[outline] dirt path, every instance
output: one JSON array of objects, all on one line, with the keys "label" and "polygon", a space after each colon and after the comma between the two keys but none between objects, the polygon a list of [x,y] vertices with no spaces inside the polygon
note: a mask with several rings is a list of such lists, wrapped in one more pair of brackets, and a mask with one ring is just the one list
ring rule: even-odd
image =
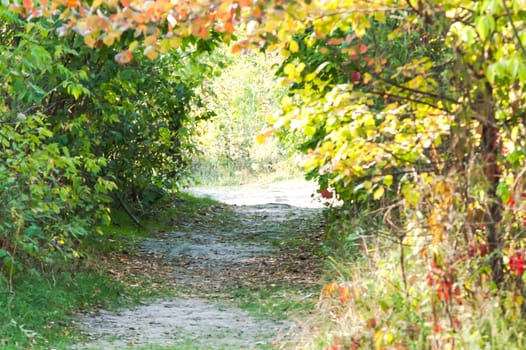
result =
[{"label": "dirt path", "polygon": [[240,298],[265,293],[266,297],[255,308],[267,309],[304,301],[313,296],[306,291],[318,281],[321,261],[316,256],[316,244],[321,232],[320,202],[310,197],[316,187],[303,181],[290,181],[264,186],[247,185],[234,188],[204,188],[190,190],[193,194],[211,197],[225,203],[213,206],[191,218],[184,218],[174,223],[173,231],[160,233],[144,241],[137,256],[126,263],[127,274],[139,274],[146,261],[153,265],[148,268],[158,272],[165,283],[178,292],[179,297],[169,300],[158,300],[137,308],[117,312],[103,311],[83,318],[79,323],[92,340],[79,348],[86,349],[268,349],[275,345],[277,335],[286,334],[293,322],[260,313],[256,315],[239,308]]}]

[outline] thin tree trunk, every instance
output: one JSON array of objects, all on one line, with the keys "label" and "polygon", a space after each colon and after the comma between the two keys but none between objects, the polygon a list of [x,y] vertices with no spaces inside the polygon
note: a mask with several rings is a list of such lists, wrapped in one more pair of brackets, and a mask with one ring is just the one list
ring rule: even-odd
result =
[{"label": "thin tree trunk", "polygon": [[501,200],[497,193],[497,189],[500,179],[501,171],[497,162],[497,158],[501,149],[501,143],[499,135],[499,129],[496,123],[495,116],[495,108],[492,99],[492,88],[486,83],[484,93],[482,94],[483,98],[478,101],[476,110],[480,113],[479,118],[482,124],[481,143],[481,156],[485,166],[485,174],[489,184],[487,192],[488,204],[486,219],[486,237],[491,257],[490,263],[492,271],[492,279],[498,286],[503,280],[503,261],[498,251],[502,248],[503,238],[499,231],[499,224],[502,219],[502,209]]}]

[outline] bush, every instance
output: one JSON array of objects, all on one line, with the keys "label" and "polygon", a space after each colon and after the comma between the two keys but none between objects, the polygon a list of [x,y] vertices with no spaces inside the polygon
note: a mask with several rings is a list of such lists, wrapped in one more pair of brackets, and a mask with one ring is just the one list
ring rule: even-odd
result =
[{"label": "bush", "polygon": [[[67,265],[69,259],[81,257],[80,243],[88,236],[100,233],[99,226],[109,223],[109,211],[114,197],[148,206],[165,191],[178,189],[185,180],[189,155],[193,152],[189,138],[197,121],[208,116],[207,112],[190,113],[192,106],[201,104],[194,91],[201,83],[210,65],[197,59],[214,48],[218,37],[205,40],[189,38],[182,43],[180,51],[173,51],[153,63],[137,51],[132,61],[125,65],[115,62],[115,49],[99,45],[92,49],[86,46],[82,37],[72,32],[60,37],[62,21],[56,18],[39,18],[24,22],[0,5],[0,132],[0,175],[3,180],[0,186],[0,199],[4,204],[0,210],[0,272],[10,280],[16,271],[36,267],[42,269],[58,264]],[[125,35],[122,40],[123,44],[130,44],[134,37]]]}]

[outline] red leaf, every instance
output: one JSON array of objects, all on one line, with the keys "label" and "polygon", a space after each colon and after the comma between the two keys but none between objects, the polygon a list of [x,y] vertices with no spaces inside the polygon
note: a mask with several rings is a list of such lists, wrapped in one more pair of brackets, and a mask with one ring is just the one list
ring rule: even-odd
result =
[{"label": "red leaf", "polygon": [[361,73],[356,71],[352,71],[350,76],[353,83],[359,83],[361,79]]},{"label": "red leaf", "polygon": [[330,191],[326,188],[321,191],[321,196],[326,199],[328,199],[332,198],[333,195],[331,191]]},{"label": "red leaf", "polygon": [[525,255],[523,250],[520,250],[510,257],[509,264],[510,271],[514,272],[517,276],[521,277],[525,269]]}]

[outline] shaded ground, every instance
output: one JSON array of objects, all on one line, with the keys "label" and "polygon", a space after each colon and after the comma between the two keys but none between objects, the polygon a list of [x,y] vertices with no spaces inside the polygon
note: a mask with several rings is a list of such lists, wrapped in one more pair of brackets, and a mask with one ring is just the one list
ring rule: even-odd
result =
[{"label": "shaded ground", "polygon": [[238,307],[240,296],[276,290],[275,294],[267,293],[266,300],[261,300],[261,308],[286,308],[293,302],[299,303],[310,298],[308,288],[317,282],[321,268],[316,251],[321,232],[320,203],[310,198],[315,188],[302,180],[264,186],[251,185],[225,188],[193,189],[192,194],[212,197],[224,203],[212,206],[190,217],[173,222],[173,230],[155,235],[142,243],[138,254],[119,257],[121,266],[109,272],[133,285],[133,277],[137,275],[137,280],[146,273],[151,275],[150,282],[153,288],[161,286],[174,290],[179,297],[169,300],[160,300],[134,309],[117,312],[104,311],[84,317],[80,322],[92,341],[80,348],[99,349],[118,349],[156,344],[177,349],[195,348],[218,349],[250,349],[269,348],[278,333],[284,333],[292,326],[291,322],[248,313]]}]

